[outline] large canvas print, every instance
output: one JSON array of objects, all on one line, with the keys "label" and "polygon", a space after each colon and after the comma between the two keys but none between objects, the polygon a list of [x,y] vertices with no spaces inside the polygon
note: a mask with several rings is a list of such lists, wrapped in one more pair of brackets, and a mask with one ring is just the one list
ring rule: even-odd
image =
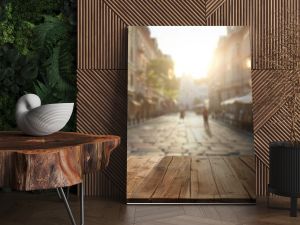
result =
[{"label": "large canvas print", "polygon": [[127,155],[127,202],[255,202],[255,171],[253,139],[251,72],[251,57],[249,27],[235,26],[225,27],[217,26],[179,26],[130,26],[128,32],[128,110]]}]

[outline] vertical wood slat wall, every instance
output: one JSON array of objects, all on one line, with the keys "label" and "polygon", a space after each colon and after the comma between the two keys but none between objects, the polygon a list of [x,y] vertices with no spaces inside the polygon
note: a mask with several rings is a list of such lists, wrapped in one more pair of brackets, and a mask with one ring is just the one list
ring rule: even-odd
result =
[{"label": "vertical wood slat wall", "polygon": [[267,28],[272,28],[274,33],[280,32],[278,13],[283,14],[285,20],[292,20],[286,10],[291,10],[296,13],[298,22],[300,21],[300,5],[299,0],[151,0],[147,1],[125,0],[78,0],[78,57],[77,84],[78,88],[77,105],[77,128],[79,132],[97,134],[113,134],[120,135],[122,139],[122,145],[113,153],[109,167],[102,173],[96,173],[85,177],[86,195],[91,196],[99,196],[126,201],[126,178],[127,156],[126,152],[127,112],[127,25],[163,25],[167,26],[178,25],[206,25],[211,26],[215,25],[250,26],[252,57],[252,71],[255,150],[256,154],[256,191],[258,196],[265,196],[268,180],[268,143],[271,141],[288,139],[291,127],[290,115],[285,105],[266,104],[263,108],[260,103],[265,101],[268,96],[268,90],[267,81],[272,78],[273,69],[262,60],[261,56],[268,53],[273,49],[278,47],[273,43],[269,43],[265,39]]}]

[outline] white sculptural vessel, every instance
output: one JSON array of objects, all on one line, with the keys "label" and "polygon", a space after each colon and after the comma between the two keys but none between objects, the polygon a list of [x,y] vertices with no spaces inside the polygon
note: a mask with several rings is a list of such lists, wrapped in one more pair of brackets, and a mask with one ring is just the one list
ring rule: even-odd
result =
[{"label": "white sculptural vessel", "polygon": [[26,94],[19,99],[16,105],[16,120],[18,128],[26,134],[36,136],[43,136],[51,134],[60,130],[64,127],[69,120],[73,111],[74,103],[62,103],[41,105],[41,100],[37,95],[33,94]]}]

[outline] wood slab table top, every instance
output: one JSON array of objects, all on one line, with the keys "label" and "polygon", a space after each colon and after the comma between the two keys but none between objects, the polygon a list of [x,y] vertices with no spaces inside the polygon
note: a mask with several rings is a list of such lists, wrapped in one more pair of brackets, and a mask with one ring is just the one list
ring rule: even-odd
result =
[{"label": "wood slab table top", "polygon": [[25,135],[20,132],[0,132],[0,187],[9,187],[18,190],[27,190],[48,189],[60,187],[71,186],[82,182],[83,175],[102,170],[108,165],[111,152],[120,144],[120,137],[111,135],[91,135],[69,132],[58,132],[51,135],[38,137]]}]

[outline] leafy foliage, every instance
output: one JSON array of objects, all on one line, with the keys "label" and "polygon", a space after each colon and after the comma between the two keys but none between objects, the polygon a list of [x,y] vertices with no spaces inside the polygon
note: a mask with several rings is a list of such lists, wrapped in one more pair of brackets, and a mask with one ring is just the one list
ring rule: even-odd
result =
[{"label": "leafy foliage", "polygon": [[166,57],[163,57],[151,60],[147,66],[147,71],[146,69],[147,77],[147,81],[148,85],[152,87],[157,91],[164,94],[166,96],[170,98],[175,98],[177,94],[178,88],[178,82],[174,76],[173,71],[173,66],[174,68],[173,62],[170,58]]},{"label": "leafy foliage", "polygon": [[9,96],[1,95],[0,98],[0,115],[1,113],[0,120],[0,126],[2,130],[13,130],[16,126],[14,115],[15,112],[13,107],[15,103],[15,98]]},{"label": "leafy foliage", "polygon": [[[40,96],[43,104],[61,102],[75,102],[76,92],[76,28],[76,0],[27,0],[26,2],[19,0],[8,0],[0,3],[0,91],[1,95],[0,100],[0,129],[7,129],[15,127],[14,121],[14,108],[16,100],[25,92],[33,92]],[[75,116],[73,116],[66,130],[75,130]],[[1,109],[13,109],[6,115]],[[8,121],[6,124],[2,121]]]},{"label": "leafy foliage", "polygon": [[[39,60],[39,79],[34,84],[36,93],[41,99],[43,103],[64,102],[74,102],[76,95],[76,90],[75,85],[76,81],[75,58],[72,49],[76,49],[74,46],[76,42],[75,41],[72,34],[72,28],[62,15],[57,17],[49,16],[44,16],[44,22],[35,27],[34,32],[33,48],[37,53]],[[75,120],[73,119],[67,128],[68,129],[75,129]]]},{"label": "leafy foliage", "polygon": [[21,55],[15,47],[10,44],[7,44],[0,47],[0,98],[0,109],[1,113],[0,122],[0,126],[6,130],[15,126],[14,117],[14,106],[17,100],[18,96],[20,96],[26,92],[31,92],[33,89],[33,81],[37,76],[37,69],[35,64],[33,60],[28,56]]},{"label": "leafy foliage", "polygon": [[1,95],[14,95],[14,96],[19,94],[23,91],[32,91],[32,86],[33,81],[37,76],[37,69],[34,61],[30,59],[30,57],[22,55],[18,52],[18,50],[11,45],[3,45],[0,49],[0,84],[1,88],[0,91]]},{"label": "leafy foliage", "polygon": [[6,0],[12,5],[13,11],[13,15],[16,20],[21,21],[28,21],[34,24],[39,24],[43,19],[43,15],[57,15],[62,12],[61,11],[65,2],[69,2],[68,1],[60,0],[28,0],[24,1],[20,0]]},{"label": "leafy foliage", "polygon": [[0,46],[1,46],[8,43],[13,44],[21,53],[26,54],[27,54],[29,50],[28,48],[30,44],[30,39],[32,35],[32,30],[34,26],[33,24],[27,21],[18,20],[15,16],[13,10],[12,4],[8,4],[6,5],[1,7],[2,11],[3,11],[2,18],[0,18]]},{"label": "leafy foliage", "polygon": [[70,101],[73,101],[75,97],[75,81],[74,58],[71,52],[72,45],[70,43],[71,36],[69,30],[68,24],[60,18],[45,16],[45,22],[35,27],[35,31],[34,48],[39,56],[39,66],[40,72],[39,76],[40,80],[35,83],[35,91],[41,97],[42,102],[47,103]]}]

